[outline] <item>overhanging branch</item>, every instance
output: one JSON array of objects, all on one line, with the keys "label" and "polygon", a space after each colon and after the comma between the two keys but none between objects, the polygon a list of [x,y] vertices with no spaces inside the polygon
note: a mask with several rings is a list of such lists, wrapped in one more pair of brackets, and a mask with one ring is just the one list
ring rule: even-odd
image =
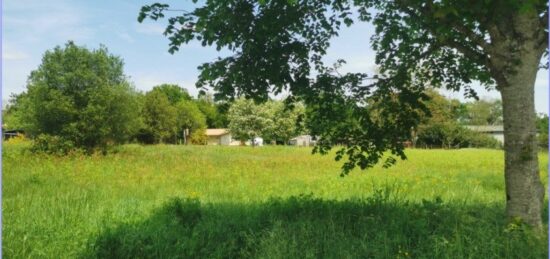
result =
[{"label": "overhanging branch", "polygon": [[[455,19],[449,19],[445,17],[437,18],[434,14],[436,11],[434,7],[434,2],[431,0],[426,2],[426,4],[418,9],[420,10],[420,15],[413,10],[409,9],[410,5],[407,5],[407,0],[403,0],[398,2],[401,10],[410,16],[421,21],[425,19],[425,17],[433,17],[436,23],[444,24],[448,24],[454,31],[462,35],[462,37],[467,39],[473,44],[480,48],[486,53],[492,53],[492,48],[489,42],[484,39],[484,36],[477,33],[463,24],[462,21]],[[431,26],[427,26],[425,27],[431,28]]]}]

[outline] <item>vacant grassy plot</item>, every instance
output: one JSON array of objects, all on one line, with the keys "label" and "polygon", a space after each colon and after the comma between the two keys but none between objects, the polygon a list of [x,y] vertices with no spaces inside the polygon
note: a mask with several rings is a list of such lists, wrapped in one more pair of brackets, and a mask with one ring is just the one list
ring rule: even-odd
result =
[{"label": "vacant grassy plot", "polygon": [[[137,258],[197,258],[259,257],[264,258],[473,258],[547,258],[547,237],[537,238],[520,226],[504,222],[503,152],[494,150],[408,150],[409,160],[400,162],[390,169],[375,168],[366,172],[354,171],[349,177],[339,177],[339,164],[333,161],[333,156],[312,156],[307,148],[278,147],[146,146],[126,145],[117,154],[106,156],[80,156],[58,157],[33,155],[23,151],[25,146],[4,144],[3,152],[3,255],[10,258]],[[540,154],[540,164],[542,180],[547,183],[548,154]]]}]

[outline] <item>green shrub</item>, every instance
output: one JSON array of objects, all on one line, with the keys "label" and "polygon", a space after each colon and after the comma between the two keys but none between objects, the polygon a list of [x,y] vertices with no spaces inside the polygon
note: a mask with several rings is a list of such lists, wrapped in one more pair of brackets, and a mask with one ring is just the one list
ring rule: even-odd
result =
[{"label": "green shrub", "polygon": [[539,147],[543,149],[548,149],[549,145],[548,144],[549,139],[548,137],[548,133],[546,132],[542,132],[544,133],[539,133],[538,138]]},{"label": "green shrub", "polygon": [[418,136],[417,143],[417,147],[432,147],[455,148],[473,147],[482,148],[501,148],[502,144],[497,140],[483,133],[473,131],[455,123],[436,123],[438,124],[422,125],[419,129],[417,135]]},{"label": "green shrub", "polygon": [[[50,153],[67,153],[69,148],[82,148],[89,152],[99,149],[103,151],[114,144],[126,143],[135,133],[139,123],[137,93],[128,81],[123,72],[123,60],[109,53],[105,47],[95,50],[89,50],[83,47],[76,46],[73,42],[69,42],[63,47],[57,47],[45,53],[40,66],[30,74],[26,92],[17,97],[15,105],[25,132],[36,139],[34,150],[46,151]],[[60,151],[53,151],[59,147]],[[42,134],[46,136],[37,137]]]},{"label": "green shrub", "polygon": [[548,115],[544,114],[538,114],[537,117],[536,121],[538,133],[537,137],[540,149],[548,149],[548,141],[549,122]]},{"label": "green shrub", "polygon": [[207,137],[205,133],[205,129],[197,129],[197,130],[191,133],[189,137],[189,140],[191,144],[202,145],[206,145],[207,143]]},{"label": "green shrub", "polygon": [[69,140],[63,138],[59,136],[56,136],[44,134],[40,134],[33,140],[33,144],[30,151],[37,153],[42,153],[60,155],[65,155],[74,150],[75,146],[73,142]]},{"label": "green shrub", "polygon": [[493,148],[497,149],[502,148],[502,143],[499,142],[499,141],[492,137],[485,134],[468,130],[469,132],[467,136],[467,141],[468,147],[489,148]]}]

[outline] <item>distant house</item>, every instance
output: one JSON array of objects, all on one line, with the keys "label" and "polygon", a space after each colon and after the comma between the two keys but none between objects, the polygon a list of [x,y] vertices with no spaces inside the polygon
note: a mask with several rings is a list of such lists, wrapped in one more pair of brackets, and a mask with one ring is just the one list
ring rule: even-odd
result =
[{"label": "distant house", "polygon": [[315,145],[316,141],[316,138],[312,136],[308,135],[300,135],[290,139],[289,143],[290,145],[299,146],[311,146]]},{"label": "distant house", "polygon": [[250,140],[245,142],[245,145],[250,146],[253,144],[254,147],[255,146],[263,146],[263,142],[264,142],[263,138],[259,137],[255,137],[253,141],[255,142],[252,143]]},{"label": "distant house", "polygon": [[502,125],[488,125],[476,126],[471,125],[465,127],[473,131],[478,132],[489,135],[497,140],[501,143],[504,143],[504,130]]},{"label": "distant house", "polygon": [[210,145],[240,145],[240,141],[232,139],[231,133],[226,129],[206,129],[207,140],[207,144]]}]

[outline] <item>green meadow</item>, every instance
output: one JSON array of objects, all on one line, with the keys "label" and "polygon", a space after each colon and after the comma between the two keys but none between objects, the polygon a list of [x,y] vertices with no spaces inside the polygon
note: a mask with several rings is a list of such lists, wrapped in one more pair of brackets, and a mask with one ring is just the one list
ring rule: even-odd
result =
[{"label": "green meadow", "polygon": [[[334,156],[311,155],[311,149],[291,147],[256,147],[186,146],[157,145],[153,146],[125,145],[114,154],[89,156],[75,154],[64,157],[32,154],[26,150],[27,144],[3,144],[2,177],[2,253],[7,258],[548,258],[548,237],[537,235],[519,223],[506,224],[504,213],[503,151],[498,150],[465,149],[453,150],[407,150],[408,159],[388,169],[379,166],[365,171],[355,170],[348,176],[340,177],[340,163],[334,161]],[[547,185],[548,153],[539,155],[541,177]]]}]

